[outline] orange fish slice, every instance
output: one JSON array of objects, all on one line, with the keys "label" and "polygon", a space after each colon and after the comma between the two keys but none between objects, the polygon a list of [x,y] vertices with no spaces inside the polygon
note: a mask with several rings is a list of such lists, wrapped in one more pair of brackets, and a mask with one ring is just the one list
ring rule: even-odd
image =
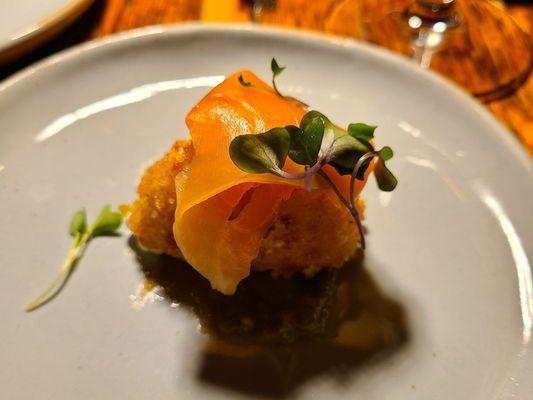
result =
[{"label": "orange fish slice", "polygon": [[[194,147],[195,154],[190,166],[176,177],[177,205],[173,229],[176,242],[188,263],[209,280],[213,288],[225,294],[233,294],[241,280],[249,275],[252,261],[257,257],[261,242],[284,200],[288,199],[295,190],[303,188],[303,181],[288,180],[271,174],[252,174],[244,172],[234,165],[229,155],[229,145],[236,135],[261,133],[273,128],[289,125],[298,125],[306,110],[300,106],[274,93],[272,88],[249,71],[243,71],[232,75],[212,90],[191,110],[186,119]],[[325,171],[337,185],[346,197],[349,189],[349,177],[340,177],[333,168],[326,167]],[[293,173],[303,172],[303,167],[288,160],[283,170]],[[330,190],[322,178],[315,177],[312,183],[313,190]],[[252,83],[255,87],[244,87],[237,78],[242,74],[245,80]],[[363,189],[364,183],[357,181],[356,195]]]}]

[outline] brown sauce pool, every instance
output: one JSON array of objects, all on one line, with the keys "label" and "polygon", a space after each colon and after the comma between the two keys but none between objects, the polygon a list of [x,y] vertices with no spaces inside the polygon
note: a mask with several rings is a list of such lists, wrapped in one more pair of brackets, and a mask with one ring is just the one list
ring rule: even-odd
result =
[{"label": "brown sauce pool", "polygon": [[323,271],[309,279],[300,274],[290,279],[272,278],[269,273],[255,272],[241,283],[234,296],[226,296],[211,289],[209,283],[184,262],[167,256],[143,252],[132,237],[129,244],[135,253],[141,269],[146,278],[148,288],[158,288],[168,301],[186,307],[196,315],[208,339],[202,351],[202,362],[197,377],[205,382],[248,393],[276,398],[289,396],[301,384],[317,375],[329,374],[338,377],[341,381],[350,377],[353,371],[371,363],[382,362],[391,357],[407,343],[408,337],[406,313],[400,304],[384,295],[365,267],[362,255],[339,270]]}]

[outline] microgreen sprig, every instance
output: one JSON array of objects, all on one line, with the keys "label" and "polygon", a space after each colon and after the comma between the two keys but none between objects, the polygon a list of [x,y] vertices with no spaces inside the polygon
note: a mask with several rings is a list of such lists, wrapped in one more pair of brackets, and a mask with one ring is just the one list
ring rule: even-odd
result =
[{"label": "microgreen sprig", "polygon": [[280,66],[275,58],[272,58],[271,62],[272,80],[272,85],[275,91],[279,96],[283,97],[283,96],[278,89],[275,80],[276,77],[281,74],[286,67],[284,66]]},{"label": "microgreen sprig", "polygon": [[30,312],[42,306],[50,301],[58,295],[65,285],[83,254],[90,240],[98,236],[111,235],[117,232],[122,223],[122,217],[120,213],[112,211],[109,205],[105,205],[102,209],[95,221],[88,227],[86,213],[84,209],[77,211],[72,217],[69,229],[69,233],[73,237],[73,241],[65,259],[59,272],[49,286],[36,298],[31,303],[26,306],[25,311]]},{"label": "microgreen sprig", "polygon": [[[230,156],[236,166],[248,173],[270,173],[288,179],[303,179],[305,189],[310,192],[313,174],[319,175],[331,188],[350,212],[357,224],[361,239],[361,246],[364,250],[366,245],[360,217],[356,205],[355,182],[364,180],[366,171],[375,158],[374,174],[378,187],[384,191],[393,191],[399,182],[384,163],[393,157],[392,149],[386,146],[376,151],[373,144],[375,126],[359,123],[351,123],[345,131],[334,124],[323,114],[313,109],[304,115],[299,126],[276,127],[264,133],[238,136],[233,139],[230,145]],[[350,198],[346,200],[339,190],[323,169],[324,165],[330,165],[341,175],[350,175]],[[297,164],[304,166],[304,173],[289,173],[283,170],[287,157]],[[272,82],[275,93],[281,96],[275,84],[275,78],[286,68],[279,66],[276,60],[272,59],[271,67],[273,75]],[[244,86],[253,87],[252,83],[246,82],[240,75],[239,80]]]},{"label": "microgreen sprig", "polygon": [[237,78],[240,84],[246,87],[250,87],[262,90],[273,93],[305,108],[309,106],[300,100],[290,96],[286,96],[281,93],[278,89],[276,82],[276,77],[281,74],[286,67],[279,65],[275,58],[272,58],[271,63],[272,80],[272,84],[273,90],[263,87],[254,85],[253,83],[245,80],[242,74]]}]

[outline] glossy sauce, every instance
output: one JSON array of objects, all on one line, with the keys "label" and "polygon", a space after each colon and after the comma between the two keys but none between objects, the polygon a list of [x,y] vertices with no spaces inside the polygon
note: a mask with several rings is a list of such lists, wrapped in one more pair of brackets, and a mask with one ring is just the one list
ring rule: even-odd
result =
[{"label": "glossy sauce", "polygon": [[183,261],[142,251],[131,238],[130,244],[134,251],[150,287],[158,288],[158,294],[163,296],[172,304],[178,304],[190,308],[198,318],[209,339],[202,350],[203,356],[198,378],[223,386],[260,395],[279,396],[288,394],[301,383],[316,375],[331,373],[343,377],[352,370],[375,360],[383,360],[407,343],[408,335],[405,311],[398,303],[384,295],[363,265],[362,257],[339,270],[323,271],[309,279],[300,274],[290,279],[274,279],[268,273],[256,272],[241,283],[235,295],[227,296],[211,289],[208,282]]}]

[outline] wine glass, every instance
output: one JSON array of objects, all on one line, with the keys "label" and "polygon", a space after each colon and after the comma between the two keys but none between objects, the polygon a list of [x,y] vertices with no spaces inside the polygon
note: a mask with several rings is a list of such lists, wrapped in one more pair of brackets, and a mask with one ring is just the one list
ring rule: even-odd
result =
[{"label": "wine glass", "polygon": [[325,18],[330,14],[332,9],[337,5],[337,0],[271,0],[242,0],[244,6],[249,7],[251,19],[255,22],[268,25],[282,26],[307,30],[323,30],[324,22]]},{"label": "wine glass", "polygon": [[276,0],[241,0],[242,5],[245,7],[249,7],[250,13],[250,19],[255,22],[260,22],[262,18],[263,13],[271,11],[275,9],[276,5]]},{"label": "wine glass", "polygon": [[328,32],[357,37],[374,43],[410,57],[423,68],[431,68],[453,80],[474,95],[486,102],[503,97],[514,91],[526,81],[532,69],[533,59],[531,44],[528,37],[505,11],[505,7],[495,1],[479,0],[339,0],[325,22],[325,28]]}]

